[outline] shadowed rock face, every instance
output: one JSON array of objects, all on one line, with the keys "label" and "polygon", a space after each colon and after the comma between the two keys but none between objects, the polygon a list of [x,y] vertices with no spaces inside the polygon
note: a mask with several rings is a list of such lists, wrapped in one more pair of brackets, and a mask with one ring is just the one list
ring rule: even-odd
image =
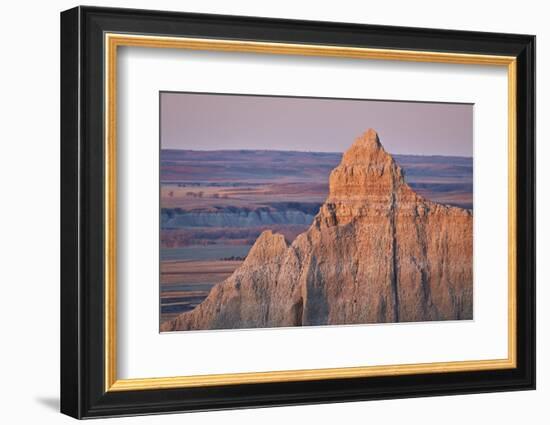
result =
[{"label": "shadowed rock face", "polygon": [[375,131],[370,129],[356,140],[330,175],[329,195],[309,229],[297,237],[289,247],[281,235],[266,231],[261,234],[244,262],[229,278],[214,287],[206,300],[193,310],[161,325],[163,331],[321,325],[471,319],[473,314],[472,249],[473,215],[470,211],[431,202],[417,195],[406,183],[401,169],[383,148]]}]

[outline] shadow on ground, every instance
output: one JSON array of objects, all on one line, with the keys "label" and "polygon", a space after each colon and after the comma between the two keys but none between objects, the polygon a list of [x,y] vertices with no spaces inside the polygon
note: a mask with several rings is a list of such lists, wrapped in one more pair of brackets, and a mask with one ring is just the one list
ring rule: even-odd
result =
[{"label": "shadow on ground", "polygon": [[57,397],[36,397],[35,399],[37,403],[38,403],[52,410],[59,411],[60,405],[59,398]]}]

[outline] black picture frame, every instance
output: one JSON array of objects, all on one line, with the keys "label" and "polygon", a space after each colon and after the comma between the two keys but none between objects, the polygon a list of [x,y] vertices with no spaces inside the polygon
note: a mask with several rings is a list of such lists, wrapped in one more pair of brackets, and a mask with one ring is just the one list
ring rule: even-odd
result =
[{"label": "black picture frame", "polygon": [[[535,389],[535,37],[530,35],[488,33],[261,18],[91,7],[78,7],[61,12],[61,412],[76,418],[82,418],[304,404]],[[103,137],[104,133],[104,36],[106,32],[131,33],[287,43],[305,43],[322,45],[514,56],[517,61],[517,367],[512,369],[288,382],[111,392],[105,391],[104,294],[104,183],[105,173]]]}]

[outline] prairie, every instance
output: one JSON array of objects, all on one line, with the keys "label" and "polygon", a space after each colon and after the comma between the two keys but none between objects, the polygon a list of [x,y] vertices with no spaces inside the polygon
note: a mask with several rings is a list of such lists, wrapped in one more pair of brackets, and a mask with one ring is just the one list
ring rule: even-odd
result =
[{"label": "prairie", "polygon": [[161,322],[168,320],[183,312],[191,310],[206,298],[210,290],[215,283],[220,282],[229,277],[234,270],[243,262],[241,261],[229,260],[225,261],[217,260],[212,260],[196,261],[190,260],[188,261],[161,261],[161,291],[160,302]]}]

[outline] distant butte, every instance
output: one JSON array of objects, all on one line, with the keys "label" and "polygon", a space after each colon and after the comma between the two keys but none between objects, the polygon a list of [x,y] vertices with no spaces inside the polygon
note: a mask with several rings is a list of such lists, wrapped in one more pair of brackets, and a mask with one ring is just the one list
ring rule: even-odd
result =
[{"label": "distant butte", "polygon": [[291,245],[287,245],[283,236],[266,230],[259,236],[243,264],[228,278],[214,287],[207,298],[193,310],[161,325],[161,331],[351,324],[473,319],[472,245],[473,217],[471,211],[429,201],[416,194],[405,181],[402,170],[382,146],[375,130],[369,129],[345,152],[340,163],[330,174],[329,195],[308,230],[297,237]]}]

